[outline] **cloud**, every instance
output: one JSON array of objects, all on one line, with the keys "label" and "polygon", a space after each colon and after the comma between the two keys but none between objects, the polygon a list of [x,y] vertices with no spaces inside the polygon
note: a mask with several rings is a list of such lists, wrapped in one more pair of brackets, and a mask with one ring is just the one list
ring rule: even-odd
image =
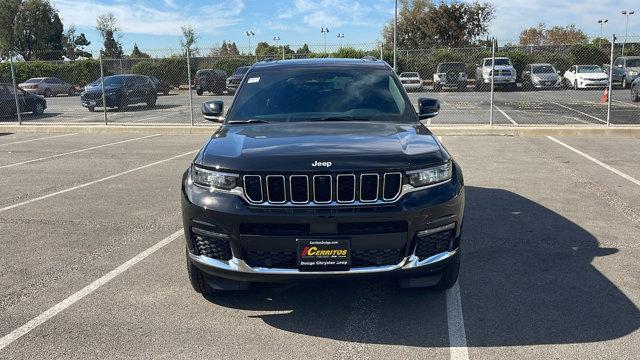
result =
[{"label": "cloud", "polygon": [[370,26],[375,27],[382,26],[379,22],[373,20],[372,14],[376,12],[374,8],[368,5],[364,5],[358,1],[332,0],[294,0],[290,5],[281,7],[278,12],[277,19],[284,20],[290,23],[295,23],[299,26],[304,27],[311,27],[319,29],[322,27],[337,28],[345,26]]},{"label": "cloud", "polygon": [[236,24],[242,21],[239,17],[245,6],[243,0],[227,0],[195,8],[188,6],[179,8],[173,0],[165,0],[161,2],[123,2],[119,1],[108,4],[94,0],[86,0],[81,2],[73,0],[52,0],[53,4],[58,9],[65,24],[91,28],[95,27],[96,15],[107,12],[112,12],[118,20],[118,25],[123,32],[156,35],[181,35],[181,27],[185,25],[192,25],[197,32],[204,34],[219,33],[222,29]]}]

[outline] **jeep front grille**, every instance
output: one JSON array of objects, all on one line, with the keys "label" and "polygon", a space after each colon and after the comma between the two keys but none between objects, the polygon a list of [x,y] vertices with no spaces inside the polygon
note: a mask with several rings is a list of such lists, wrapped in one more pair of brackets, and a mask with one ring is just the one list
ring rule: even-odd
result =
[{"label": "jeep front grille", "polygon": [[401,173],[394,172],[390,173],[332,174],[300,175],[243,175],[243,186],[245,198],[252,204],[273,205],[316,205],[394,202],[400,195],[403,183],[403,177]]}]

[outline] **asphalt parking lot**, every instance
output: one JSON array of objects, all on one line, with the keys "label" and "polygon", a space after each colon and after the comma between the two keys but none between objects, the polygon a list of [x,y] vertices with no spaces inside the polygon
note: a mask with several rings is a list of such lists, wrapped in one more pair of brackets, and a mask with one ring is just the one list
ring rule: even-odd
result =
[{"label": "asphalt parking lot", "polygon": [[[599,102],[603,90],[564,90],[524,91],[507,92],[498,90],[494,94],[494,125],[606,125],[607,104]],[[475,92],[470,89],[466,92],[445,91],[437,93],[430,91],[408,93],[417,108],[417,99],[422,96],[440,98],[442,107],[441,114],[429,123],[435,125],[474,125],[489,124],[490,110],[490,92]],[[159,95],[157,105],[150,109],[142,105],[132,105],[126,111],[120,112],[109,108],[107,115],[109,124],[190,124],[188,92],[173,90],[168,96]],[[22,118],[25,124],[50,123],[104,123],[104,115],[100,107],[93,114],[80,105],[79,97],[58,96],[47,99],[48,107],[44,114],[37,116],[26,114]],[[629,91],[616,88],[613,92],[612,99],[611,124],[618,125],[640,124],[640,103],[632,103]],[[206,94],[200,97],[193,92],[193,111],[195,124],[206,124],[200,113],[200,105],[204,100],[222,99],[227,107],[231,104],[232,96],[227,95],[217,96]],[[0,122],[16,122],[17,117],[0,117]]]},{"label": "asphalt parking lot", "polygon": [[541,359],[635,359],[640,345],[640,247],[637,242],[640,231],[640,139],[595,137],[445,137],[441,139],[465,170],[467,199],[461,271],[458,285],[446,293],[399,288],[389,281],[330,282],[255,285],[248,291],[207,299],[191,290],[186,274],[179,202],[181,174],[206,138],[201,135],[29,134],[0,134],[0,277],[0,358],[14,359],[67,358],[320,358]]}]

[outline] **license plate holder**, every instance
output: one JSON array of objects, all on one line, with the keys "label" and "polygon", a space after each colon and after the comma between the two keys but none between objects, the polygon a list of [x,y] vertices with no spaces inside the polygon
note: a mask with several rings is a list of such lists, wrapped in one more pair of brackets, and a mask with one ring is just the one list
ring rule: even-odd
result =
[{"label": "license plate holder", "polygon": [[348,270],[351,265],[351,251],[349,238],[329,238],[327,239],[297,239],[297,263],[299,271],[341,271]]}]

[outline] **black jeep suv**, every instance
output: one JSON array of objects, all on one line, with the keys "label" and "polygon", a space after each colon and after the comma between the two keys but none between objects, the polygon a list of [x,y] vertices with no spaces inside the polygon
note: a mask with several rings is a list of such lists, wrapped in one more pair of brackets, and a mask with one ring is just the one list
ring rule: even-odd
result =
[{"label": "black jeep suv", "polygon": [[85,87],[85,89],[81,94],[81,104],[92,112],[98,107],[103,107],[103,82],[104,84],[104,97],[107,108],[117,108],[118,111],[123,111],[130,105],[138,104],[142,103],[149,107],[156,106],[157,94],[156,88],[152,81],[148,76],[140,75],[114,75],[104,77],[104,80],[98,79]]},{"label": "black jeep suv", "polygon": [[226,79],[226,89],[227,93],[231,95],[235,93],[241,81],[246,73],[250,67],[248,66],[242,66],[237,68],[233,74]]},{"label": "black jeep suv", "polygon": [[[222,290],[245,289],[250,282],[292,281],[306,279],[392,276],[399,278],[401,286],[448,288],[456,283],[460,261],[460,244],[464,205],[464,183],[461,169],[434,135],[419,121],[437,115],[440,105],[436,99],[419,98],[417,114],[394,71],[383,61],[344,59],[312,59],[263,62],[253,65],[247,73],[221,125],[204,145],[183,176],[181,201],[186,243],[187,268],[193,289],[206,295]],[[222,100],[203,103],[203,112],[209,120],[224,116]]]},{"label": "black jeep suv", "polygon": [[227,75],[224,70],[214,69],[202,69],[197,71],[195,76],[196,86],[196,92],[198,96],[202,96],[204,92],[208,92],[219,95],[223,93],[226,88],[226,81]]}]

